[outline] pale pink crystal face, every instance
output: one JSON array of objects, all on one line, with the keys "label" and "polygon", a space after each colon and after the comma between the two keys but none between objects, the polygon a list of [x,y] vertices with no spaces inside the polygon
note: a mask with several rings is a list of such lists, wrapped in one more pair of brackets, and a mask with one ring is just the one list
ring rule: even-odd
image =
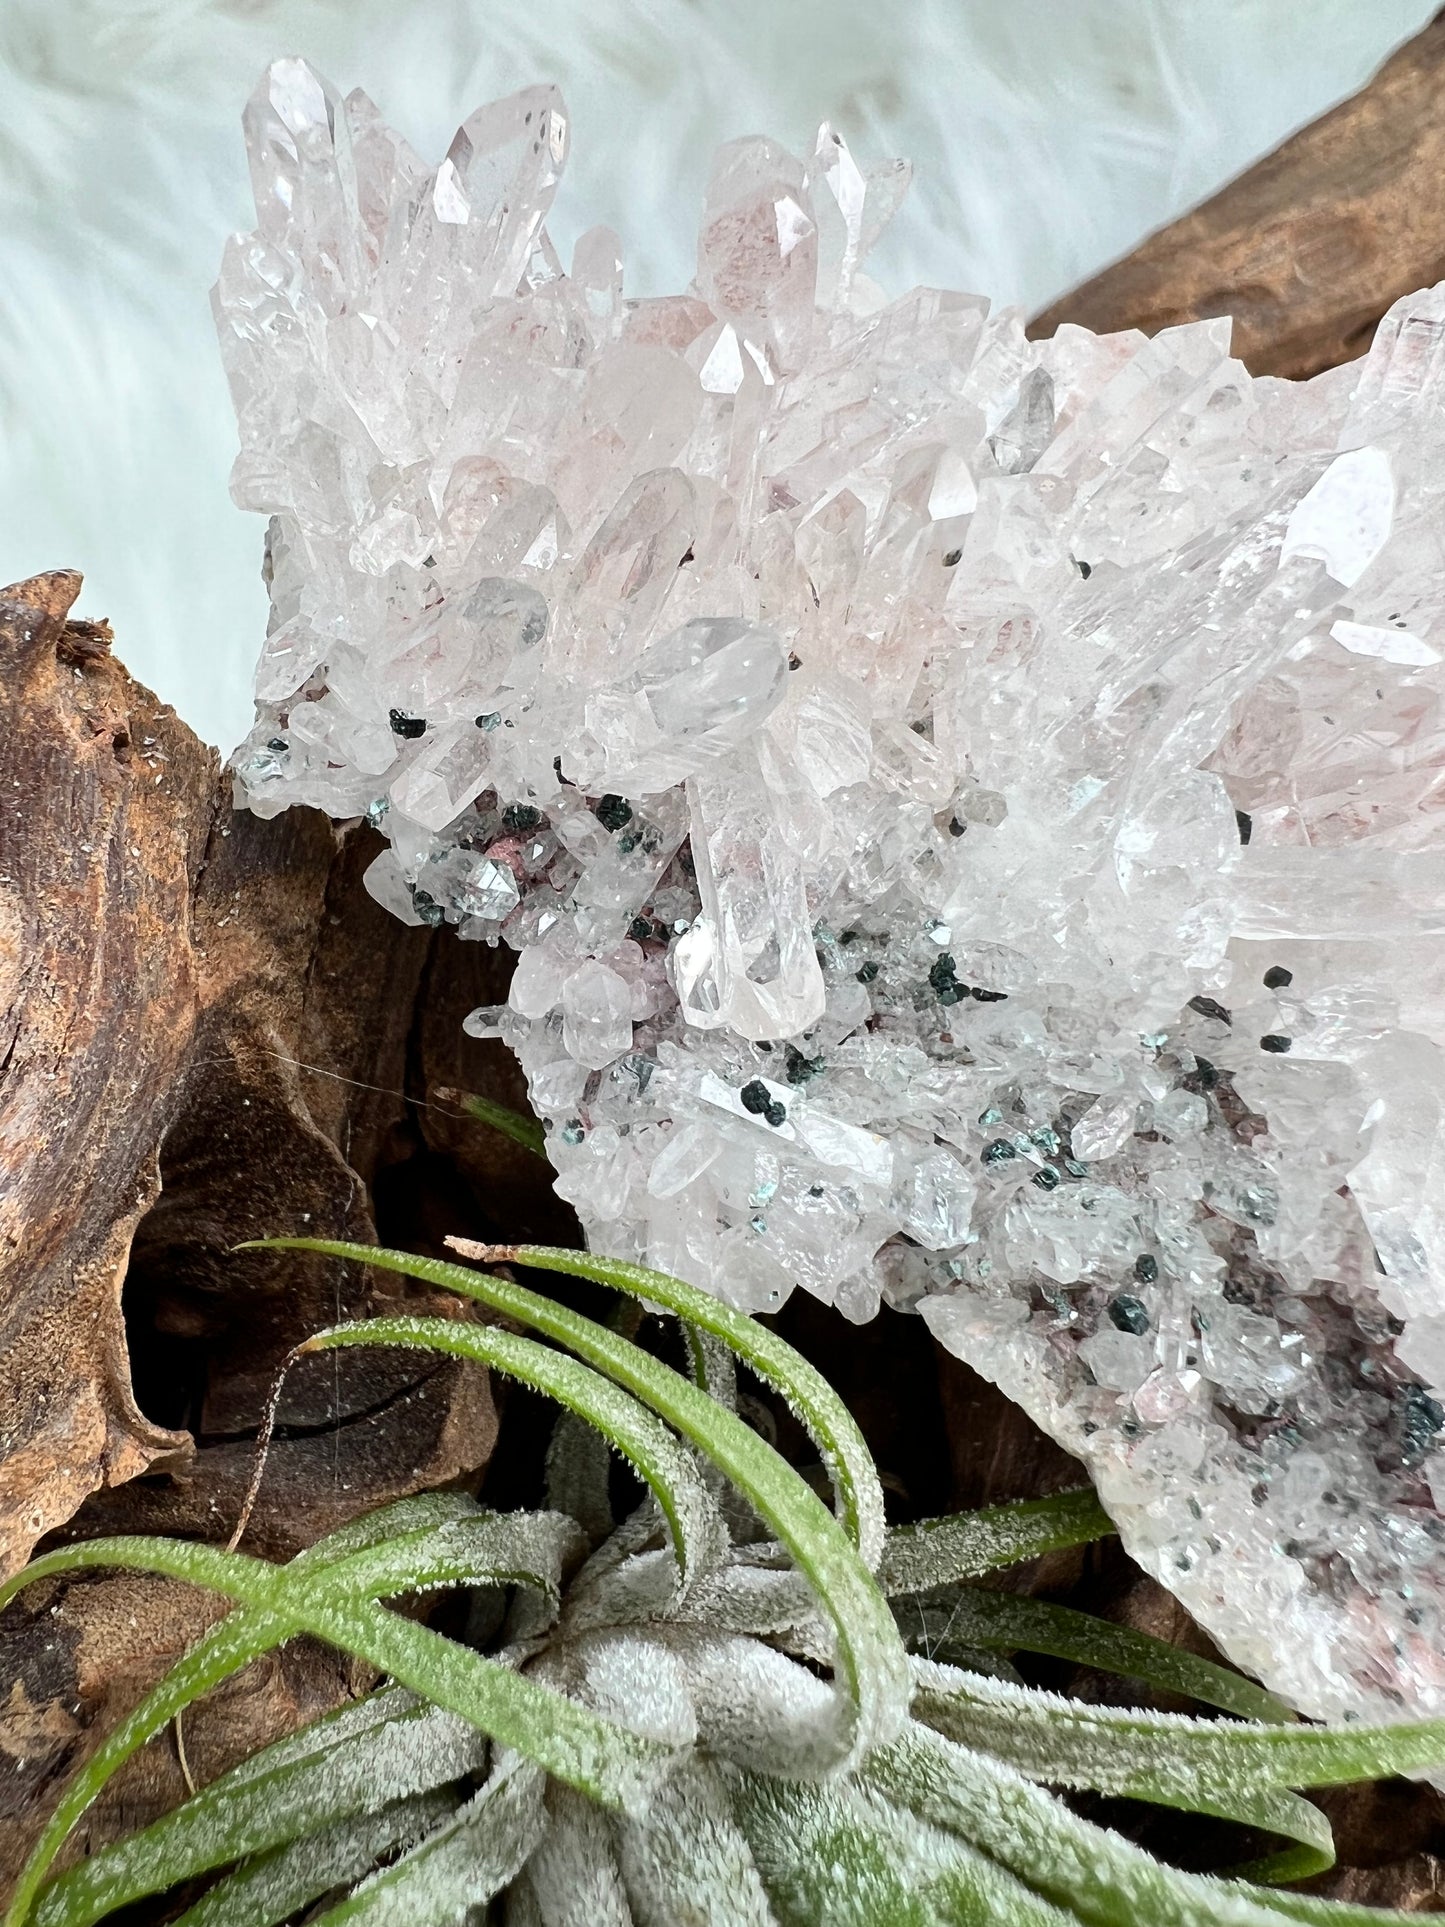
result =
[{"label": "pale pink crystal face", "polygon": [[914,1310],[1087,1463],[1130,1546],[1237,1658],[1309,1711],[1442,1710],[1445,1321],[1445,847],[1441,843],[1445,298],[1436,290],[1396,304],[1366,362],[1298,386],[1253,379],[1228,356],[1228,324],[1028,344],[1018,316],[930,289],[887,302],[858,265],[907,184],[897,165],[866,176],[827,128],[806,163],[761,139],[722,150],[702,219],[696,287],[671,299],[626,299],[616,236],[594,229],[564,271],[543,225],[566,150],[566,109],[542,87],[474,115],[434,171],[388,131],[363,95],[341,102],[300,62],[279,63],[247,111],[259,228],[228,249],[215,302],[241,426],[236,499],[268,513],[273,620],[258,673],[258,726],[236,763],[243,799],[266,814],[298,801],[376,822],[389,840],[367,883],[393,911],[519,952],[509,1003],[471,1020],[519,1052],[559,1177],[598,1248],[659,1264],[755,1310],[801,1286],[864,1320],[886,1299]]}]

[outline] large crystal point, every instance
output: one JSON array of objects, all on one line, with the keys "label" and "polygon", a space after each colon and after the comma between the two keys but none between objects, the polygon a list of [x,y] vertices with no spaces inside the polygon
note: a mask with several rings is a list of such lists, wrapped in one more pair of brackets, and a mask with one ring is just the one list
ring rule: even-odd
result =
[{"label": "large crystal point", "polygon": [[236,498],[267,513],[272,620],[259,666],[257,726],[235,763],[242,798],[266,814],[297,802],[372,821],[387,841],[365,884],[396,915],[518,952],[508,1003],[473,1020],[518,1051],[564,1193],[599,1247],[661,1265],[760,1311],[801,1285],[858,1320],[888,1297],[1002,1385],[1091,1470],[1131,1549],[1234,1655],[1312,1714],[1445,1712],[1445,588],[1445,287],[1397,303],[1364,362],[1302,385],[1253,380],[1229,355],[1228,323],[1030,344],[1017,316],[935,289],[886,300],[861,267],[907,180],[900,165],[864,172],[829,128],[806,166],[764,139],[723,149],[703,209],[696,288],[664,299],[626,299],[617,237],[594,229],[565,273],[543,226],[567,145],[565,107],[539,87],[473,115],[437,169],[424,167],[358,94],[343,103],[299,61],[275,66],[246,111],[259,225],[228,248],[215,301],[242,432]]}]

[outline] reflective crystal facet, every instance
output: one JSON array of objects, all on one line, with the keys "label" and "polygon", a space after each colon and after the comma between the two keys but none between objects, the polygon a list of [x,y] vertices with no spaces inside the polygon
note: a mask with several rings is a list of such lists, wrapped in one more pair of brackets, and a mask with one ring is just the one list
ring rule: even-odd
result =
[{"label": "reflective crystal facet", "polygon": [[1445,806],[1445,287],[1397,302],[1364,362],[1299,385],[1253,379],[1230,357],[1228,323],[1029,343],[1018,315],[930,289],[887,300],[859,266],[907,183],[898,165],[864,174],[829,127],[806,164],[763,139],[724,148],[706,194],[694,289],[662,300],[626,297],[617,237],[593,229],[565,273],[543,225],[566,151],[567,112],[540,87],[474,114],[436,170],[426,169],[358,93],[343,102],[299,61],[275,66],[246,113],[259,225],[227,249],[215,303],[241,427],[236,499],[266,512],[273,618],[258,674],[258,725],[235,762],[243,800],[266,815],[298,802],[373,821],[388,840],[365,885],[394,914],[518,952],[509,1000],[473,1023],[518,1052],[559,1178],[599,1249],[663,1266],[757,1311],[800,1286],[862,1320],[886,1297],[1001,1385],[1089,1467],[1129,1546],[1235,1657],[1314,1715],[1445,1710],[1445,857],[1436,818]]}]

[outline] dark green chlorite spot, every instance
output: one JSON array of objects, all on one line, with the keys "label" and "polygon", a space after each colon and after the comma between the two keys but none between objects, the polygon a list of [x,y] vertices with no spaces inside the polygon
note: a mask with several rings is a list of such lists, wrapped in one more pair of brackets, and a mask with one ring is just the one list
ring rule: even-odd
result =
[{"label": "dark green chlorite spot", "polygon": [[631,805],[622,797],[614,793],[608,793],[601,797],[595,808],[596,818],[608,832],[616,832],[632,819],[633,812]]},{"label": "dark green chlorite spot", "polygon": [[1111,1322],[1117,1329],[1135,1335],[1142,1335],[1150,1329],[1150,1319],[1147,1310],[1139,1299],[1127,1294],[1118,1294],[1107,1305],[1107,1314]]}]

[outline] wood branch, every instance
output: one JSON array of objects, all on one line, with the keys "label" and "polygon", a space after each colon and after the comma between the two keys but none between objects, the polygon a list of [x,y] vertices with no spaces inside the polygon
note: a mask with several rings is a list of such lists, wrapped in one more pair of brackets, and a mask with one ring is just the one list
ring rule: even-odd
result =
[{"label": "wood branch", "polygon": [[[235,1522],[252,1467],[256,1424],[280,1362],[301,1337],[340,1318],[395,1307],[399,1281],[328,1261],[230,1250],[241,1239],[295,1230],[439,1250],[446,1233],[570,1235],[539,1162],[429,1096],[448,1085],[521,1103],[520,1077],[504,1048],[464,1038],[465,1010],[504,994],[501,956],[447,933],[405,928],[370,899],[360,881],[378,840],[303,809],[267,822],[234,808],[218,758],[112,658],[105,624],[69,619],[81,577],[60,571],[0,591],[0,1513],[0,1570],[14,1570],[38,1537],[138,1529],[224,1540]],[[289,1376],[247,1549],[283,1557],[361,1511],[413,1491],[480,1477],[497,1431],[487,1378],[480,1369],[420,1354],[355,1351],[306,1362]],[[205,1626],[216,1607],[185,1586],[115,1574],[51,1583],[0,1618],[0,1868],[14,1871],[72,1767]],[[190,1764],[205,1778],[367,1683],[333,1654],[306,1642],[252,1668],[187,1719]],[[177,1745],[158,1739],[119,1777],[72,1846],[78,1853],[171,1807],[185,1790]]]},{"label": "wood branch", "polygon": [[1445,18],[1444,12],[1388,61],[1366,88],[1294,136],[1202,206],[1161,230],[1122,260],[1044,309],[1029,330],[1038,339],[1067,322],[1101,333],[1136,327],[1149,334],[1189,320],[1228,314],[1235,318],[1233,349],[1253,373],[1302,378],[1364,354],[1383,314],[1397,298],[1445,278]]}]

